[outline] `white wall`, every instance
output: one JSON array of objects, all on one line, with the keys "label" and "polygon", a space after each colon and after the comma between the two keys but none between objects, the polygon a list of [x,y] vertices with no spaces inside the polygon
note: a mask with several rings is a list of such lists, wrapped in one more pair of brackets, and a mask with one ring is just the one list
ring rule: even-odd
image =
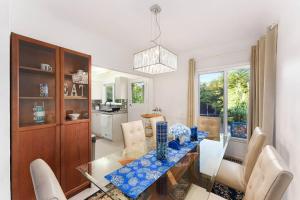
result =
[{"label": "white wall", "polygon": [[0,170],[0,199],[7,200],[5,199],[10,199],[10,108],[10,79],[9,81],[10,73],[10,62],[9,58],[10,42],[10,0],[1,0],[0,3],[0,71],[1,69],[0,78],[0,89],[1,93],[0,108],[1,113],[0,122],[0,157],[1,161]]},{"label": "white wall", "polygon": [[276,147],[279,152],[286,162],[294,175],[294,178],[286,194],[285,199],[293,200],[300,199],[300,164],[299,160],[300,150],[300,125],[299,121],[300,117],[300,77],[299,79],[300,71],[300,27],[299,23],[300,15],[300,2],[296,0],[288,0],[281,8],[282,12],[279,23],[278,48],[277,77],[276,120]]},{"label": "white wall", "polygon": [[72,21],[68,21],[63,18],[52,13],[51,9],[47,9],[47,2],[36,0],[13,0],[12,11],[12,31],[22,35],[30,37],[75,50],[92,55],[92,64],[100,67],[104,67],[124,72],[132,72],[132,58],[133,52],[129,52],[127,48],[122,46],[118,43],[114,42],[81,27],[78,27],[72,24]]}]

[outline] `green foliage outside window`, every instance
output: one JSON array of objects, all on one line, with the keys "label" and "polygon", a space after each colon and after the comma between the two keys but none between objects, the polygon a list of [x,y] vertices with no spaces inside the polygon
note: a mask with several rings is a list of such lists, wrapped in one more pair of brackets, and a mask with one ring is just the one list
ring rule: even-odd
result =
[{"label": "green foliage outside window", "polygon": [[108,102],[112,102],[113,100],[113,86],[109,85],[105,87],[106,97],[106,101]]},{"label": "green foliage outside window", "polygon": [[[249,69],[239,69],[237,70],[233,70],[228,73],[228,109],[228,122],[230,123],[234,121],[237,122],[247,122],[247,116],[249,93],[249,84],[250,74]],[[201,115],[211,115],[222,116],[224,112],[224,80],[223,73],[219,73],[221,75],[214,79],[209,82],[202,82],[200,85],[200,107]]]},{"label": "green foliage outside window", "polygon": [[132,103],[136,103],[140,104],[144,103],[144,83],[142,82],[135,82],[137,83],[133,83],[131,84],[132,94]]},{"label": "green foliage outside window", "polygon": [[223,113],[224,92],[223,86],[224,84],[223,74],[218,77],[218,78],[213,80],[209,82],[205,82],[200,85],[200,97],[201,107],[205,108],[200,110],[206,110],[206,112],[200,114],[206,114],[208,115],[211,114],[218,115],[222,113]]},{"label": "green foliage outside window", "polygon": [[248,105],[249,97],[249,88],[250,74],[249,69],[241,69],[237,70],[234,70],[228,73],[228,121],[229,123],[234,122],[246,122],[247,120]]}]

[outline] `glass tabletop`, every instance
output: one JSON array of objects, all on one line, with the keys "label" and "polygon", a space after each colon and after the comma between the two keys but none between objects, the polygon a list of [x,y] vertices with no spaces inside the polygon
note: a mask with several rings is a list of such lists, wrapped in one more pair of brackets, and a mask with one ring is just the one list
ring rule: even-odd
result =
[{"label": "glass tabletop", "polygon": [[[215,177],[218,171],[225,152],[231,135],[221,134],[219,141],[204,139],[193,150],[188,153],[173,167],[167,171],[167,173],[162,176],[142,193],[137,199],[145,199],[149,200],[160,199],[184,199],[192,184],[197,185],[204,188],[199,196],[199,199],[208,199],[214,183]],[[100,189],[102,196],[106,195],[108,199],[119,200],[130,199],[107,180],[106,180],[105,176],[131,162],[143,156],[155,148],[155,142],[148,140],[145,143],[131,148],[127,148],[96,160],[82,165],[76,168],[82,173],[82,175],[86,178],[93,184]]]}]

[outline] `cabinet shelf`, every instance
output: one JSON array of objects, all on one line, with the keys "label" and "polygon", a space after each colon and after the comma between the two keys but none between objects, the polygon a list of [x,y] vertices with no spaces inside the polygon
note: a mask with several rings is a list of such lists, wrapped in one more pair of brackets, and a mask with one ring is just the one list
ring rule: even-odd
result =
[{"label": "cabinet shelf", "polygon": [[29,71],[34,72],[38,72],[48,74],[53,74],[56,72],[54,71],[45,71],[38,68],[29,67],[23,66],[18,67],[21,69],[19,70]]},{"label": "cabinet shelf", "polygon": [[52,100],[55,98],[53,97],[21,97],[18,99],[27,100]]},{"label": "cabinet shelf", "polygon": [[88,98],[87,97],[77,96],[65,96],[64,99],[67,100],[88,100]]}]

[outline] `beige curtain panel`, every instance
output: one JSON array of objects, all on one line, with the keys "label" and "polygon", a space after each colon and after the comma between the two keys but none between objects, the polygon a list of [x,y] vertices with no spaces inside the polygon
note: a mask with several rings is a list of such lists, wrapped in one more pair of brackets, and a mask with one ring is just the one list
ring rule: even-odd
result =
[{"label": "beige curtain panel", "polygon": [[278,25],[269,28],[265,36],[261,37],[257,43],[257,45],[252,47],[251,58],[251,81],[249,114],[249,130],[251,134],[256,127],[260,126],[267,135],[266,144],[273,144],[273,140],[275,120],[275,112],[276,70],[277,44],[277,39]]},{"label": "beige curtain panel", "polygon": [[187,126],[191,127],[192,126],[194,125],[194,117],[195,113],[194,102],[194,86],[195,72],[196,66],[195,68],[196,63],[194,59],[190,59],[189,62],[189,69],[188,86],[188,99],[187,122]]}]

